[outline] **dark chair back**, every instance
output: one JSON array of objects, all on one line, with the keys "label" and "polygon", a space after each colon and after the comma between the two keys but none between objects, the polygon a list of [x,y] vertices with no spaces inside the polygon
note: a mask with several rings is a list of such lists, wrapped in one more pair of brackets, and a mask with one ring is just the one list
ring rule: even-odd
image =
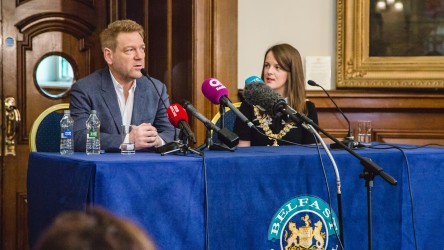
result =
[{"label": "dark chair back", "polygon": [[31,152],[59,152],[60,148],[60,121],[64,114],[64,110],[69,109],[69,103],[61,103],[50,107],[41,113],[34,122],[32,126],[29,138],[29,144]]},{"label": "dark chair back", "polygon": [[[217,127],[222,128],[226,128],[231,131],[233,131],[235,121],[237,116],[236,115],[232,110],[227,107],[225,108],[224,119],[223,121],[224,123],[223,125],[222,122],[220,111],[213,117],[212,121]],[[218,137],[218,134],[213,131],[212,132],[212,137],[213,143],[220,143],[220,141]],[[232,104],[237,108],[239,108],[241,104],[241,102],[236,102]]]}]

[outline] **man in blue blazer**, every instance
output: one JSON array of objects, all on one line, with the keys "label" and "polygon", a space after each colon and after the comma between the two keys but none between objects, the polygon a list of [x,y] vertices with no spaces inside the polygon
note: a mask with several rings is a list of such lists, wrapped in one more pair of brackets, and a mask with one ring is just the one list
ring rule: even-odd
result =
[{"label": "man in blue blazer", "polygon": [[101,123],[100,134],[101,149],[107,151],[118,151],[121,143],[121,124],[128,124],[134,125],[130,136],[134,138],[136,150],[150,149],[161,146],[173,140],[175,129],[168,120],[165,106],[169,106],[168,96],[165,85],[158,80],[152,78],[152,82],[142,75],[141,71],[145,63],[145,54],[144,31],[140,25],[130,20],[120,20],[110,24],[100,35],[102,50],[108,67],[97,71],[78,81],[72,86],[70,94],[70,109],[71,115],[74,120],[74,129],[75,151],[86,151],[86,122],[92,110],[96,110]]}]

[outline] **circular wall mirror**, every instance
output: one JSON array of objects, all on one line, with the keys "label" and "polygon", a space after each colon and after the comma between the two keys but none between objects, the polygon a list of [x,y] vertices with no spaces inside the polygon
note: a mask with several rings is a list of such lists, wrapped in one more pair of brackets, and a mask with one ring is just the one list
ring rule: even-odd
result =
[{"label": "circular wall mirror", "polygon": [[75,81],[75,75],[77,75],[76,65],[73,62],[67,55],[51,53],[53,54],[48,54],[42,57],[40,61],[38,62],[34,72],[34,77],[36,85],[40,92],[46,96],[50,98],[55,99],[61,98],[67,95],[72,85]]}]

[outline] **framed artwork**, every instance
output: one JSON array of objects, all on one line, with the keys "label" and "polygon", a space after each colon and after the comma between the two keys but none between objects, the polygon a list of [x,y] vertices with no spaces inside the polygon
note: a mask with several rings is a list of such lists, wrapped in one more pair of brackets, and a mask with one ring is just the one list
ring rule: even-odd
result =
[{"label": "framed artwork", "polygon": [[337,88],[423,88],[435,89],[444,88],[444,0],[337,0],[337,6],[336,83]]}]

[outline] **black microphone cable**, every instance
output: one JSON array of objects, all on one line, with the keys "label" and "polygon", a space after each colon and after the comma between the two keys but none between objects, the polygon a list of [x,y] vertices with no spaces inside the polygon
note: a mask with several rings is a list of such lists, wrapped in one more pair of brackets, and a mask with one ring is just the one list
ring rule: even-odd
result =
[{"label": "black microphone cable", "polygon": [[418,249],[417,237],[415,220],[414,213],[415,208],[414,203],[413,192],[412,194],[411,176],[410,167],[407,155],[406,156],[405,150],[413,150],[431,146],[444,147],[444,145],[431,143],[432,144],[428,144],[417,146],[408,146],[404,145],[404,146],[385,143],[379,143],[376,145],[368,146],[368,148],[375,149],[383,150],[390,149],[396,149],[400,151],[401,152],[406,163],[407,177],[408,178],[409,196],[412,208],[411,211],[412,226],[415,249]]},{"label": "black microphone cable", "polygon": [[[331,193],[330,191],[324,164],[320,151],[320,142],[319,142],[317,137],[313,134],[312,134],[316,142],[315,145],[301,144],[283,139],[276,138],[272,136],[269,136],[263,133],[258,130],[255,130],[260,134],[266,137],[271,139],[280,141],[285,142],[291,145],[295,145],[304,147],[309,148],[316,148],[318,153],[324,178],[324,182],[326,186],[326,189],[328,197],[328,202],[329,206],[333,212],[331,198]],[[340,245],[342,250],[344,249],[343,244],[338,232],[338,228],[335,227],[335,236],[337,239]]]},{"label": "black microphone cable", "polygon": [[[435,144],[429,144],[420,146],[410,147],[404,147],[391,144],[382,143],[374,146],[370,146],[369,148],[382,150],[389,149],[396,149],[400,151],[401,152],[406,163],[407,176],[408,180],[409,196],[411,204],[411,212],[412,226],[415,249],[418,249],[417,238],[416,227],[414,213],[415,208],[414,204],[414,200],[412,191],[411,178],[411,174],[410,167],[407,155],[406,156],[405,150],[412,150],[417,149],[431,145],[437,145]],[[378,147],[380,146],[387,146],[385,147]]]},{"label": "black microphone cable", "polygon": [[162,98],[162,97],[159,91],[151,77],[150,77],[144,68],[142,68],[141,71],[142,75],[146,77],[152,84],[160,99],[162,103],[165,108],[166,109],[167,109],[167,105],[166,104]]},{"label": "black microphone cable", "polygon": [[[316,143],[316,147],[321,166],[323,173],[324,181],[326,188],[328,199],[328,204],[332,212],[333,210],[334,212],[332,205],[330,187],[329,189],[329,184],[324,163],[322,159],[322,155],[320,151],[320,143],[318,139],[315,135],[313,135],[315,139]],[[339,229],[339,234],[338,231],[338,227],[334,226],[334,230],[336,239],[337,239],[342,250],[344,250],[343,241],[342,242],[343,236],[343,227],[342,229],[340,224]],[[338,206],[342,206],[343,205],[338,204]],[[339,207],[337,208],[340,209]],[[340,234],[342,235],[337,235]]]},{"label": "black microphone cable", "polygon": [[[311,86],[319,87],[325,92],[328,97],[332,102],[335,106],[339,112],[340,112],[347,122],[348,126],[348,134],[343,143],[349,147],[350,148],[354,148],[355,146],[354,141],[354,137],[352,133],[351,126],[351,124],[349,120],[342,110],[341,109],[336,103],[333,98],[329,95],[328,91],[324,90],[326,89],[312,80],[308,80],[307,84],[308,83]],[[342,148],[340,147],[334,146],[337,144],[332,144],[333,148],[338,149]]]},{"label": "black microphone cable", "polygon": [[[165,109],[165,114],[166,112],[168,107],[167,106],[164,100],[163,100],[161,95],[160,92],[156,86],[154,82],[147,72],[143,67],[140,72],[141,72],[143,76],[144,76],[151,82],[161,101]],[[178,140],[177,135],[177,130],[178,129],[174,128],[174,141]]]},{"label": "black microphone cable", "polygon": [[204,224],[205,230],[205,249],[210,249],[209,246],[209,224],[208,226],[209,217],[208,212],[209,208],[209,204],[208,199],[209,199],[208,194],[208,190],[207,171],[207,164],[204,151],[202,151],[203,162],[204,186],[204,220],[205,226]]}]

